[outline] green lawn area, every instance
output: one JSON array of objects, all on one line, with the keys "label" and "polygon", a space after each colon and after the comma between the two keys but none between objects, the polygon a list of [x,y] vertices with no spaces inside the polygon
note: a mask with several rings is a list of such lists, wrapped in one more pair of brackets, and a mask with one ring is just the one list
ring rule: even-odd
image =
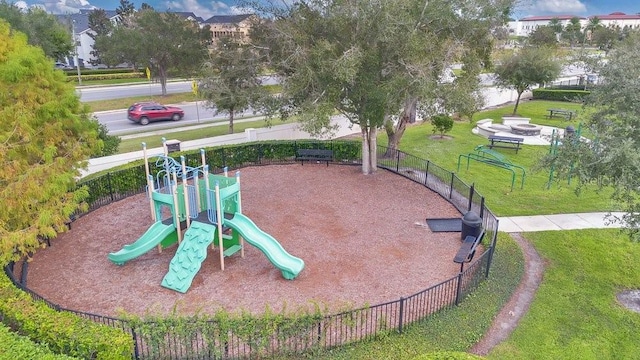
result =
[{"label": "green lawn area", "polygon": [[638,346],[640,339],[640,315],[621,306],[616,299],[616,292],[627,289],[638,289],[640,285],[640,244],[632,242],[617,230],[582,230],[533,233],[526,233],[527,239],[532,242],[539,253],[546,261],[544,279],[528,312],[510,338],[495,348],[488,359],[639,359]]}]

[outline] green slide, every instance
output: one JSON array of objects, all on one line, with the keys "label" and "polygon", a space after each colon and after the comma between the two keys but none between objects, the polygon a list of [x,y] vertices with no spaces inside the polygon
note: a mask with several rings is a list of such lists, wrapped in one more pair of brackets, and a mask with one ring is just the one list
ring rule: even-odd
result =
[{"label": "green slide", "polygon": [[215,225],[192,221],[190,226],[185,233],[183,239],[170,263],[168,272],[163,279],[161,285],[165,287],[179,292],[184,293],[189,289],[193,279],[200,268],[207,255],[207,247],[215,239],[216,229]]},{"label": "green slide", "polygon": [[109,260],[118,265],[122,265],[126,262],[142,255],[151,250],[176,231],[175,227],[171,224],[167,225],[160,222],[155,222],[140,238],[133,243],[125,245],[122,249],[114,253],[110,253],[108,256]]},{"label": "green slide", "polygon": [[271,263],[281,271],[284,278],[290,280],[295,278],[304,269],[304,261],[291,255],[270,235],[258,228],[252,220],[245,216],[239,213],[235,213],[233,219],[225,219],[224,224],[238,231],[246,241],[257,248],[265,254]]}]

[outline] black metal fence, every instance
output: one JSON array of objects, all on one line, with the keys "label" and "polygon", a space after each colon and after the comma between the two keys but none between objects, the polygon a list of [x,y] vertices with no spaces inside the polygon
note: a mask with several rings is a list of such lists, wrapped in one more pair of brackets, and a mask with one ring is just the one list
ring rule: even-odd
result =
[{"label": "black metal fence", "polygon": [[[298,354],[312,350],[332,348],[359,341],[374,339],[392,332],[402,332],[404,328],[439,311],[456,306],[488,276],[497,237],[498,220],[485,206],[484,199],[473,187],[466,184],[453,173],[423,159],[401,152],[378,147],[378,166],[418,183],[436,192],[449,201],[462,213],[472,210],[481,215],[484,231],[484,251],[454,277],[409,296],[400,296],[398,300],[336,314],[318,317],[301,325],[273,320],[263,322],[261,326],[269,331],[255,331],[249,334],[222,326],[219,322],[212,320],[176,325],[175,329],[165,324],[160,325],[152,322],[139,323],[61,308],[23,286],[25,278],[17,279],[15,273],[26,277],[25,262],[18,271],[13,265],[4,268],[8,275],[17,286],[30,294],[34,299],[43,301],[56,310],[72,312],[81,317],[122,330],[131,335],[136,346],[132,357],[138,359],[225,359],[269,357],[278,354]],[[140,167],[123,170],[126,178],[139,180],[139,187],[133,190],[122,188],[115,179],[123,179],[122,173],[117,176],[108,174],[84,183],[93,193],[108,194],[92,199],[89,210],[95,209],[145,190],[144,168]],[[293,159],[274,159],[257,156],[250,162],[243,161],[242,166],[291,163]],[[224,167],[224,158],[217,157],[217,166]],[[329,147],[332,143],[318,142],[317,147]]]}]

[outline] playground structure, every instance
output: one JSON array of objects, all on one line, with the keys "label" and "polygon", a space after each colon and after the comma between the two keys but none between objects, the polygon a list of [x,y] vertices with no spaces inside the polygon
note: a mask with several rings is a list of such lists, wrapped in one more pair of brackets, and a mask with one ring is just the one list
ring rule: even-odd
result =
[{"label": "playground structure", "polygon": [[[250,219],[242,214],[239,171],[235,177],[229,177],[225,167],[224,175],[211,174],[205,160],[204,150],[201,150],[201,165],[197,167],[187,167],[183,156],[179,162],[168,156],[166,142],[163,138],[164,155],[157,155],[156,166],[159,170],[155,177],[150,173],[146,144],[142,144],[143,148],[147,186],[147,192],[152,218],[154,222],[142,236],[132,244],[125,245],[121,250],[107,255],[114,264],[121,265],[146,253],[157,247],[158,251],[178,243],[178,247],[161,285],[168,288],[185,294],[207,255],[207,249],[210,244],[213,251],[218,246],[221,270],[224,270],[224,259],[237,253],[244,258],[244,245],[245,241],[259,249],[275,267],[279,269],[285,279],[292,280],[304,269],[304,261],[289,254],[275,238],[263,231]],[[162,218],[169,210],[170,217]]]},{"label": "playground structure", "polygon": [[512,175],[511,180],[511,191],[513,191],[516,177],[516,169],[521,175],[521,190],[524,186],[526,172],[523,167],[513,163],[503,155],[490,149],[483,145],[478,145],[474,150],[475,152],[459,155],[457,167],[457,172],[459,172],[462,158],[467,158],[467,170],[468,170],[470,161],[472,160],[489,165],[510,171]]}]

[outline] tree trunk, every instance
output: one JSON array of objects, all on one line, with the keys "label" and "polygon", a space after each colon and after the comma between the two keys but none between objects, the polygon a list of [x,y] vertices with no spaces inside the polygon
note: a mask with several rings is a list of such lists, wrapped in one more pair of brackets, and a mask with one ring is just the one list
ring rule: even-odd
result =
[{"label": "tree trunk", "polygon": [[377,146],[377,141],[376,136],[377,132],[375,127],[365,126],[367,127],[362,127],[362,170],[363,174],[367,175],[375,173],[377,169],[377,156],[376,152]]},{"label": "tree trunk", "polygon": [[161,86],[162,92],[162,96],[166,96],[167,94],[166,86],[167,78],[166,72],[164,68],[165,67],[159,66],[159,75]]},{"label": "tree trunk", "polygon": [[232,109],[230,109],[229,114],[229,121],[228,134],[233,134],[234,130],[234,115],[235,111]]},{"label": "tree trunk", "polygon": [[521,96],[524,91],[525,90],[519,91],[518,89],[517,93],[517,97],[516,101],[512,115],[516,115],[517,113],[517,108],[518,108]]},{"label": "tree trunk", "polygon": [[405,100],[404,107],[397,124],[395,126],[389,118],[385,122],[385,128],[388,138],[388,148],[384,155],[386,157],[394,156],[398,149],[400,141],[406,129],[407,123],[415,123],[416,119],[417,103],[418,99],[415,97],[410,97]]}]

